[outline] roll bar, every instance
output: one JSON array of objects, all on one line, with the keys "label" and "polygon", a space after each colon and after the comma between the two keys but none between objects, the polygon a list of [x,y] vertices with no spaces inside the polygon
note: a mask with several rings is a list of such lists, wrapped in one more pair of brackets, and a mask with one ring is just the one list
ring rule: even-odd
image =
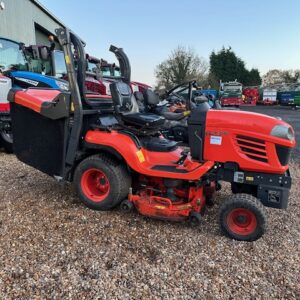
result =
[{"label": "roll bar", "polygon": [[101,64],[101,60],[95,57],[88,54],[86,54],[86,59],[90,62],[96,64]]},{"label": "roll bar", "polygon": [[115,46],[111,45],[109,49],[109,51],[113,52],[117,58],[119,62],[120,69],[123,79],[126,83],[130,83],[131,79],[131,68],[129,60],[123,49]]},{"label": "roll bar", "polygon": [[[77,151],[79,144],[82,127],[83,119],[83,114],[82,99],[85,99],[85,85],[84,87],[86,72],[86,57],[83,44],[80,38],[68,29],[66,28],[60,28],[55,30],[57,36],[64,53],[70,90],[71,94],[71,101],[74,106],[74,119],[72,129],[70,134],[68,143],[66,151],[65,161],[64,178],[67,177],[74,164],[76,157]],[[74,59],[73,57],[75,52],[78,57],[77,73],[75,70]],[[74,47],[74,53],[72,51],[72,44]]]}]

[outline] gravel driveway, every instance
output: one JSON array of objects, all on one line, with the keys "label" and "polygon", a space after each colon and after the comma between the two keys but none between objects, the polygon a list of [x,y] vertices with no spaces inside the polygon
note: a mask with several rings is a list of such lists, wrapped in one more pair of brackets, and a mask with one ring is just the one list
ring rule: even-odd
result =
[{"label": "gravel driveway", "polygon": [[[292,169],[294,182],[288,210],[280,210],[268,209],[269,229],[264,238],[252,243],[233,241],[221,235],[216,222],[217,205],[209,209],[203,220],[203,227],[191,228],[185,224],[179,224],[147,219],[135,213],[125,214],[117,210],[106,212],[98,212],[87,209],[78,200],[70,186],[62,186],[53,179],[17,161],[14,156],[0,153],[1,174],[0,179],[0,230],[1,234],[0,247],[0,299],[189,299],[300,299],[300,228],[299,223],[300,177],[299,162],[293,164]],[[223,200],[229,192],[228,186],[219,192],[218,202]]]}]

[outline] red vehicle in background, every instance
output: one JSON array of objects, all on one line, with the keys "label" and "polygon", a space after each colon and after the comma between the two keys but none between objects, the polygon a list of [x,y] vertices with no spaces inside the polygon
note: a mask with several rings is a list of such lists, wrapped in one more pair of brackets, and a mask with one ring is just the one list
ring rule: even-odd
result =
[{"label": "red vehicle in background", "polygon": [[243,101],[242,105],[255,106],[257,103],[259,99],[259,91],[258,87],[244,87],[243,90]]},{"label": "red vehicle in background", "polygon": [[[86,86],[88,90],[99,93],[103,95],[111,95],[109,86],[112,83],[119,80],[123,80],[129,84],[133,92],[139,91],[143,93],[146,89],[153,88],[146,84],[134,81],[131,81],[131,68],[129,60],[123,49],[111,45],[109,50],[115,54],[119,63],[119,67],[114,63],[108,63],[106,60],[87,55],[87,77],[90,79],[86,81]],[[98,86],[96,85],[98,80]]]},{"label": "red vehicle in background", "polygon": [[134,91],[138,91],[142,93],[146,90],[148,89],[152,89],[152,87],[146,84],[134,81],[131,81],[131,86]]}]

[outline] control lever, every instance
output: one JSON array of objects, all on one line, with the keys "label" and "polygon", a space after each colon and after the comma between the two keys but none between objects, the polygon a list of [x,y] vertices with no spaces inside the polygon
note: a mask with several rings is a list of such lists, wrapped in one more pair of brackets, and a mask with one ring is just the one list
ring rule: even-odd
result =
[{"label": "control lever", "polygon": [[189,153],[189,150],[185,150],[181,152],[181,156],[179,160],[175,163],[177,164],[180,165],[183,165]]}]

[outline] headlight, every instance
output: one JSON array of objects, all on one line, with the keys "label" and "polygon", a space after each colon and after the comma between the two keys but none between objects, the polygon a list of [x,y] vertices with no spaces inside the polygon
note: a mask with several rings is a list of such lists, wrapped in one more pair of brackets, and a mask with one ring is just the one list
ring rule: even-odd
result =
[{"label": "headlight", "polygon": [[276,137],[286,139],[291,141],[295,139],[295,135],[291,127],[286,125],[277,125],[275,126],[274,126],[271,132],[271,135]]},{"label": "headlight", "polygon": [[65,91],[69,91],[69,83],[57,80],[55,82],[59,88],[60,90]]}]

